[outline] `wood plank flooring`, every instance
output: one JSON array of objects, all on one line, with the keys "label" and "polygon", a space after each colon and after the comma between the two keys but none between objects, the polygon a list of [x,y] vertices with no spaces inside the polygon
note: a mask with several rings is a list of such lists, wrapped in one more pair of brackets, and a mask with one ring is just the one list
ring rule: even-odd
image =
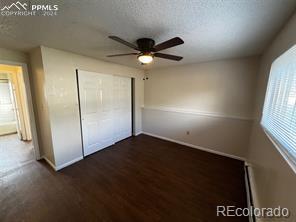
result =
[{"label": "wood plank flooring", "polygon": [[58,172],[54,172],[44,161],[35,161],[19,168],[8,175],[0,178],[0,221],[16,222],[21,221],[39,222],[76,221],[132,222],[173,221],[191,222],[248,221],[246,217],[216,217],[216,205],[234,205],[240,207],[246,207],[246,196],[245,192],[243,162],[190,148],[144,135],[140,135],[125,140],[92,155],[77,163]]}]

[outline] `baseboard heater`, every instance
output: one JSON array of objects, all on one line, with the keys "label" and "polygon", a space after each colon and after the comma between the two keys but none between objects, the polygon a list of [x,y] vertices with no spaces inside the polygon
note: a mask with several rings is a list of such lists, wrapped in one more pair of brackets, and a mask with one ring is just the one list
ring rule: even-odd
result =
[{"label": "baseboard heater", "polygon": [[[247,165],[245,165],[245,181],[246,185],[247,201],[248,207],[249,209],[254,208],[253,197],[250,183],[249,170],[249,166]],[[252,222],[256,222],[256,218],[253,214],[252,217],[250,214],[249,219],[249,221]]]}]

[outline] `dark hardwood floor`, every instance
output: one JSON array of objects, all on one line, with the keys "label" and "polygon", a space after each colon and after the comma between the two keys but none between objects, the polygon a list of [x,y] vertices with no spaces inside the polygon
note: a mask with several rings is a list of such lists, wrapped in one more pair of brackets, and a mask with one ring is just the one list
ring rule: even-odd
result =
[{"label": "dark hardwood floor", "polygon": [[197,150],[144,135],[140,135],[120,142],[115,145],[94,154],[77,163],[58,172],[54,172],[44,161],[35,161],[19,168],[0,178],[0,221],[18,222],[19,221],[41,222],[105,221],[127,222],[178,221],[186,222],[193,221],[203,222],[236,221],[249,221],[245,217],[216,217],[216,205],[232,205],[245,208],[246,202],[243,162]]}]

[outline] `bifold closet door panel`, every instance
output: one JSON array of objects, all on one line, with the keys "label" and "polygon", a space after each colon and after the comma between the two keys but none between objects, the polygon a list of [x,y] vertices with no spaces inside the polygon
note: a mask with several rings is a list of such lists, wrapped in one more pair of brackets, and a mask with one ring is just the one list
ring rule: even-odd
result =
[{"label": "bifold closet door panel", "polygon": [[81,122],[83,143],[84,155],[85,156],[100,150],[106,147],[111,145],[115,143],[114,136],[114,125],[113,102],[113,76],[111,75],[102,74],[91,72],[83,71],[79,70],[78,73],[79,98],[80,102]]},{"label": "bifold closet door panel", "polygon": [[113,96],[114,94],[114,128],[115,142],[119,141],[131,136],[132,134],[132,99],[131,82],[131,78],[126,77],[114,76],[113,80],[114,82],[113,87],[114,91]]}]

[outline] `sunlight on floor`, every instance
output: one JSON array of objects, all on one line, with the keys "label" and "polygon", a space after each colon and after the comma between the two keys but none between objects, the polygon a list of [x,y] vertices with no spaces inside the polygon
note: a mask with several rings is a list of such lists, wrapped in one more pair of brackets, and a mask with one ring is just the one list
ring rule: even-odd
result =
[{"label": "sunlight on floor", "polygon": [[13,135],[1,136],[0,137],[0,178],[5,175],[9,172],[18,168],[34,160],[34,151],[32,142],[26,142],[19,140],[17,134],[11,134]]}]

